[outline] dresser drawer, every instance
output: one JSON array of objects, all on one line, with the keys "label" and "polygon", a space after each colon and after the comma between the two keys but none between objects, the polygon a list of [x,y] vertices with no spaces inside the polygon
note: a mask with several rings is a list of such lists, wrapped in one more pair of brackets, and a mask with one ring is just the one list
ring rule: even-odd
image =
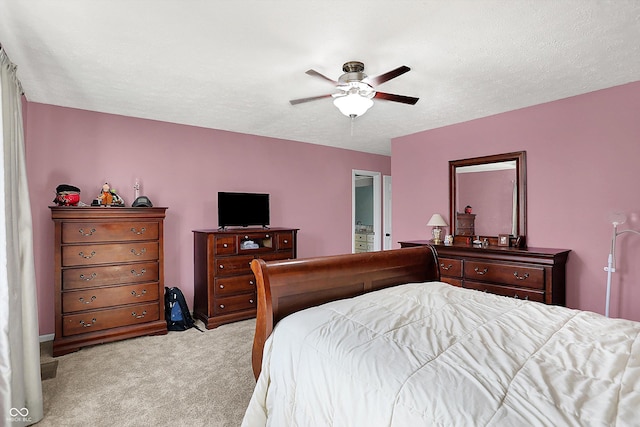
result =
[{"label": "dresser drawer", "polygon": [[239,295],[220,298],[216,298],[214,303],[213,310],[214,314],[219,315],[240,311],[251,310],[255,310],[256,306],[256,297],[255,292]]},{"label": "dresser drawer", "polygon": [[466,280],[496,282],[505,284],[537,289],[544,289],[544,268],[538,267],[497,263],[474,261],[465,261],[464,272],[464,276]]},{"label": "dresser drawer", "polygon": [[124,264],[109,266],[94,266],[63,269],[62,274],[63,281],[62,286],[63,290],[91,288],[109,285],[149,282],[159,281],[159,266],[158,262],[148,262],[146,263],[138,263]]},{"label": "dresser drawer", "polygon": [[236,236],[215,236],[215,253],[218,255],[228,255],[236,253]]},{"label": "dresser drawer", "polygon": [[293,233],[291,232],[288,232],[284,233],[278,233],[277,236],[277,246],[278,250],[282,250],[291,249],[293,248]]},{"label": "dresser drawer", "polygon": [[249,275],[235,276],[219,278],[216,278],[214,282],[214,294],[217,296],[225,296],[242,293],[255,292],[256,288],[255,283],[255,276],[251,274]]},{"label": "dresser drawer", "polygon": [[62,315],[62,330],[64,336],[70,336],[119,327],[138,324],[158,320],[159,318],[159,303],[152,303],[140,304],[110,309],[98,310],[66,315]]},{"label": "dresser drawer", "polygon": [[268,254],[262,254],[254,256],[253,255],[225,257],[216,259],[215,263],[216,265],[216,276],[226,276],[242,274],[252,274],[250,267],[250,264],[253,259],[259,258],[268,261],[292,258],[293,254],[291,250],[283,252]]},{"label": "dresser drawer", "polygon": [[473,289],[499,295],[517,298],[527,300],[538,302],[544,302],[544,291],[538,291],[530,289],[526,289],[517,287],[506,286],[497,284],[491,284],[467,280],[463,283],[465,288]]},{"label": "dresser drawer", "polygon": [[249,255],[245,256],[240,256],[221,258],[216,259],[215,263],[216,265],[216,275],[221,276],[237,275],[238,274],[251,273],[250,266],[251,261],[256,257]]},{"label": "dresser drawer", "polygon": [[62,293],[62,307],[63,313],[67,313],[108,307],[129,304],[158,300],[158,283],[150,283],[146,284],[141,284],[82,290]]},{"label": "dresser drawer", "polygon": [[158,260],[159,256],[159,246],[158,242],[130,242],[126,243],[99,244],[91,245],[71,245],[62,247],[62,263],[63,267],[99,264],[120,263],[154,260]]},{"label": "dresser drawer", "polygon": [[359,241],[355,241],[354,248],[357,250],[367,251],[369,245],[368,245],[366,241],[365,242]]},{"label": "dresser drawer", "polygon": [[457,277],[462,277],[462,260],[458,259],[454,259],[441,257],[438,260],[440,270],[440,274],[444,276]]},{"label": "dresser drawer", "polygon": [[91,243],[115,241],[156,240],[159,238],[159,224],[156,222],[114,222],[106,223],[84,222],[66,222],[62,224],[62,243]]}]

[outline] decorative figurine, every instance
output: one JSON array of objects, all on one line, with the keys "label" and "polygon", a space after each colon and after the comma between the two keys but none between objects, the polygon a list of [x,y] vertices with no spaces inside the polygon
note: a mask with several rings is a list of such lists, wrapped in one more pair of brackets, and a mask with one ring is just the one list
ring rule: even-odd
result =
[{"label": "decorative figurine", "polygon": [[472,212],[472,207],[468,205],[467,205],[464,210],[465,214],[471,214]]},{"label": "decorative figurine", "polygon": [[105,183],[102,187],[102,189],[98,197],[97,196],[98,205],[103,206],[124,206],[124,202],[122,198],[116,193],[115,189],[112,189],[108,183]]}]

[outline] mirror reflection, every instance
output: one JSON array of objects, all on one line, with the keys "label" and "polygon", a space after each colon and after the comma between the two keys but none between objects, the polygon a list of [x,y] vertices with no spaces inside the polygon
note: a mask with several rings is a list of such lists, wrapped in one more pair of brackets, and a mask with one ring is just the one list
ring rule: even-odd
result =
[{"label": "mirror reflection", "polygon": [[[510,161],[460,167],[456,168],[456,177],[458,189],[456,205],[464,208],[464,212],[458,212],[458,216],[465,215],[465,223],[473,223],[472,230],[458,230],[458,235],[493,235],[504,234],[517,235],[517,196],[516,173],[516,161]],[[459,229],[461,222],[458,218]]]},{"label": "mirror reflection", "polygon": [[525,187],[526,176],[525,151],[469,159],[450,161],[450,174],[451,222],[452,234],[459,236],[487,236],[492,237],[504,234],[523,237],[526,233],[526,200]]}]

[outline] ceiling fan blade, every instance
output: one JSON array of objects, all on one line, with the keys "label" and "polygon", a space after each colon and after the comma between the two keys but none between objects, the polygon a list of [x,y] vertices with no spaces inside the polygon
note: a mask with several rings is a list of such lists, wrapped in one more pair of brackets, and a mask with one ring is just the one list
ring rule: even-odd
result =
[{"label": "ceiling fan blade", "polygon": [[411,70],[408,66],[402,66],[383,74],[376,76],[364,78],[363,82],[367,83],[373,86],[377,86],[383,83],[399,76]]},{"label": "ceiling fan blade", "polygon": [[288,101],[293,105],[297,105],[298,104],[316,100],[331,97],[333,96],[330,94],[325,94],[327,95],[322,95],[311,97],[296,99]]},{"label": "ceiling fan blade", "polygon": [[306,71],[306,74],[318,77],[328,81],[334,84],[337,84],[338,82],[316,71],[312,69]]},{"label": "ceiling fan blade", "polygon": [[384,99],[385,100],[403,103],[413,105],[418,102],[419,98],[412,97],[400,95],[392,94],[381,92],[376,92],[374,98]]}]

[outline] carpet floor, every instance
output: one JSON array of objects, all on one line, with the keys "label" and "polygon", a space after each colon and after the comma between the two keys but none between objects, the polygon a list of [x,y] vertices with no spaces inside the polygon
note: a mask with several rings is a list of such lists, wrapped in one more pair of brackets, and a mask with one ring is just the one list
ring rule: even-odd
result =
[{"label": "carpet floor", "polygon": [[43,355],[43,364],[54,360],[58,362],[54,378],[42,379],[45,418],[37,426],[69,427],[78,426],[207,426],[214,427],[239,426],[255,385],[251,367],[251,350],[255,324],[255,318],[221,326],[207,331],[199,321],[198,325],[204,332],[193,329],[182,332],[171,332],[163,336],[148,336],[84,348],[76,352],[52,359],[50,355]]}]

